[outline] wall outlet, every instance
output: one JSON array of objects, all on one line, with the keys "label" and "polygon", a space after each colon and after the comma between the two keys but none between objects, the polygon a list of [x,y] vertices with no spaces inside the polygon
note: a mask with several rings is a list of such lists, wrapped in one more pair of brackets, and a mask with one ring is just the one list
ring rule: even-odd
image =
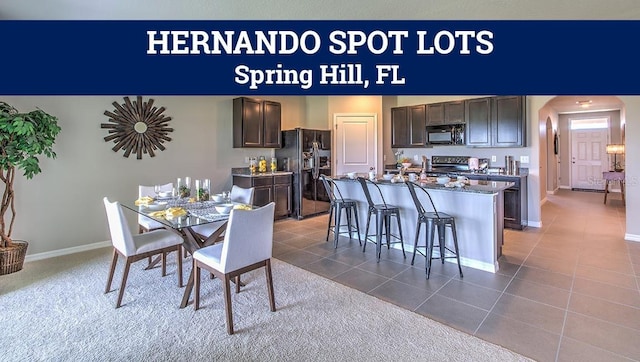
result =
[{"label": "wall outlet", "polygon": [[497,156],[493,155],[491,157],[491,162],[496,162],[497,160]]},{"label": "wall outlet", "polygon": [[247,164],[249,164],[250,160],[250,159],[249,157],[245,157],[244,159],[244,163]]},{"label": "wall outlet", "polygon": [[523,164],[528,164],[529,162],[529,156],[520,156],[520,163]]},{"label": "wall outlet", "polygon": [[416,153],[416,155],[414,155],[413,159],[415,160],[413,161],[417,161],[415,162],[419,161],[419,157]]}]

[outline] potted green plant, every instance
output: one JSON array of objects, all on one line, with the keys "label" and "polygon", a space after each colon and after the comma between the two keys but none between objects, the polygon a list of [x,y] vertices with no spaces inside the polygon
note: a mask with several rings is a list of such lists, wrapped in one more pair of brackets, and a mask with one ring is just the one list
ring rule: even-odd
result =
[{"label": "potted green plant", "polygon": [[[4,190],[0,203],[0,275],[12,273],[22,269],[28,243],[24,241],[12,240],[11,235],[16,215],[14,186],[15,174],[17,170],[23,170],[24,176],[28,179],[41,172],[38,156],[43,155],[50,158],[56,157],[53,147],[56,137],[61,129],[57,123],[57,118],[39,109],[26,113],[21,113],[15,108],[6,103],[0,101],[0,179],[4,185]],[[5,216],[10,212],[9,223]]]}]

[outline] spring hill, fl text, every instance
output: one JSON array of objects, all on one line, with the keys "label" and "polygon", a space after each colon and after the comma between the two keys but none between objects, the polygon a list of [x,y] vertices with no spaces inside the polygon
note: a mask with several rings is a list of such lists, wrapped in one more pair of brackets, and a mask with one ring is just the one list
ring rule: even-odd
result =
[{"label": "spring hill, fl text", "polygon": [[[390,55],[400,58],[405,52],[405,44],[410,43],[414,53],[421,56],[448,55],[452,54],[467,55],[473,54],[486,55],[493,53],[493,32],[486,30],[440,30],[432,34],[426,30],[419,30],[414,33],[404,30],[376,30],[369,32],[357,30],[334,30],[327,34],[328,46],[323,47],[322,37],[317,31],[307,30],[299,34],[289,30],[224,31],[182,30],[148,30],[147,35],[148,44],[147,55],[164,56],[244,56],[236,59],[242,59],[246,56],[262,56],[280,60],[271,63],[268,67],[253,68],[246,64],[237,64],[232,75],[235,83],[248,86],[248,89],[255,90],[264,85],[294,85],[304,89],[310,89],[314,84],[314,79],[319,79],[318,85],[353,85],[368,88],[371,82],[363,74],[370,74],[375,84],[403,85],[406,81],[399,64],[374,64],[372,70],[365,70],[360,62],[322,62],[314,67],[285,66],[283,60],[297,53],[304,54],[306,61],[315,59],[311,55],[322,55],[318,60],[333,56],[350,56],[355,59],[359,56],[371,56]],[[416,37],[409,42],[410,36]]]}]

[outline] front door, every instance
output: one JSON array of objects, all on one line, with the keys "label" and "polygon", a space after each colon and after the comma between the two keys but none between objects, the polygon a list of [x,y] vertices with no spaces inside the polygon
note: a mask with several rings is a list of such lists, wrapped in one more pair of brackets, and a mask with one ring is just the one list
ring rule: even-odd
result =
[{"label": "front door", "polygon": [[571,153],[571,189],[604,190],[604,182],[602,178],[602,172],[608,170],[606,147],[608,136],[608,129],[582,129],[571,131],[572,144]]},{"label": "front door", "polygon": [[334,168],[335,175],[344,175],[349,172],[354,172],[365,174],[369,171],[371,167],[376,167],[377,163],[377,141],[376,136],[377,114],[334,114],[334,127],[336,131],[335,154],[336,160]]}]

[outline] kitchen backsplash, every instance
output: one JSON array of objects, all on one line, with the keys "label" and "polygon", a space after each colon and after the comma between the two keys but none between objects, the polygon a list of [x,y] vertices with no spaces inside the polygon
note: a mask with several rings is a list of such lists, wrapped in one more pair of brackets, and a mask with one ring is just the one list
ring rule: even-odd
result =
[{"label": "kitchen backsplash", "polygon": [[[407,157],[411,159],[413,164],[420,165],[422,161],[422,155],[425,155],[430,161],[432,156],[467,156],[481,158],[486,158],[490,160],[490,167],[505,167],[505,156],[513,156],[514,160],[521,161],[521,156],[525,156],[531,158],[530,152],[531,148],[474,148],[463,146],[436,146],[431,148],[407,148],[393,149],[390,153],[386,155],[385,165],[394,163],[395,159],[394,152],[399,151],[403,152],[401,157]],[[529,168],[529,163],[521,162],[520,165],[524,168]],[[496,161],[491,161],[493,155]],[[413,157],[417,154],[417,160]]]}]

